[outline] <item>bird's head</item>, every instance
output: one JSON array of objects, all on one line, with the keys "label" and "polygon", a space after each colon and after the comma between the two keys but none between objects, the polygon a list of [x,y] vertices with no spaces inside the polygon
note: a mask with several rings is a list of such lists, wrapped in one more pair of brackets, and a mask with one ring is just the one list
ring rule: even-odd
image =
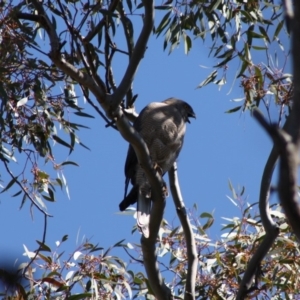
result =
[{"label": "bird's head", "polygon": [[174,98],[170,98],[166,100],[162,102],[164,102],[168,104],[172,104],[176,106],[177,110],[179,110],[185,121],[186,122],[190,123],[189,117],[190,118],[196,118],[196,115],[192,107],[186,102],[185,101]]}]

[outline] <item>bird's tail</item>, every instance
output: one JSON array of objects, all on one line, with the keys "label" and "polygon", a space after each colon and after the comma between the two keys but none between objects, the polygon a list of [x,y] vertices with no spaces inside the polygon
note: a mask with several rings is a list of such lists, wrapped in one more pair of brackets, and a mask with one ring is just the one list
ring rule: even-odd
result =
[{"label": "bird's tail", "polygon": [[151,203],[151,199],[147,197],[144,196],[142,191],[140,189],[139,191],[137,205],[137,224],[143,235],[147,238],[149,237],[149,225],[150,219]]}]

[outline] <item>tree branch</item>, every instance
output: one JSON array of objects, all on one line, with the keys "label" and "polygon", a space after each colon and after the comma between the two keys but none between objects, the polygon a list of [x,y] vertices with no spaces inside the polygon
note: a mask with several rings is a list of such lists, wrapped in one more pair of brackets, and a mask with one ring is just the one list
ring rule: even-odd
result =
[{"label": "tree branch", "polygon": [[196,248],[195,241],[190,223],[188,218],[183,200],[183,198],[181,194],[179,182],[177,172],[177,166],[176,161],[168,173],[171,192],[175,207],[183,229],[185,235],[188,259],[188,269],[186,282],[185,295],[184,300],[195,300],[195,282],[196,278],[198,261],[198,257]]},{"label": "tree branch", "polygon": [[112,108],[116,108],[121,102],[131,86],[136,72],[139,64],[145,53],[148,40],[152,31],[154,23],[154,10],[153,1],[147,0],[143,0],[145,10],[144,17],[144,24],[139,37],[134,48],[131,58],[125,73],[120,84],[114,93],[110,97],[110,104]]},{"label": "tree branch", "polygon": [[155,295],[159,300],[172,299],[171,291],[166,287],[160,274],[156,256],[156,248],[155,246],[158,233],[163,216],[165,204],[165,199],[163,189],[164,183],[160,175],[154,170],[147,145],[136,130],[131,125],[125,116],[121,108],[119,106],[115,113],[115,122],[123,138],[129,142],[133,147],[137,156],[139,163],[143,169],[150,183],[151,187],[152,200],[153,200],[150,218],[149,230],[150,232],[149,238],[141,237],[141,242],[145,267],[151,287],[153,290]]},{"label": "tree branch", "polygon": [[31,202],[33,206],[34,206],[41,212],[46,216],[52,217],[52,215],[50,215],[46,212],[38,205],[27,191],[19,181],[13,174],[9,168],[6,161],[3,160],[3,162],[5,166],[7,173],[12,177],[10,178],[14,179],[17,184],[21,188],[23,192],[28,198]]},{"label": "tree branch", "polygon": [[36,0],[32,0],[35,7],[42,21],[41,25],[46,31],[49,36],[51,48],[49,55],[54,64],[69,76],[88,89],[94,94],[98,102],[109,117],[116,122],[117,127],[124,139],[128,141],[133,147],[137,156],[139,163],[144,170],[152,189],[153,201],[149,224],[150,236],[146,240],[143,236],[141,241],[144,257],[145,267],[151,287],[153,290],[157,299],[171,299],[172,295],[171,291],[164,283],[160,274],[156,258],[155,246],[158,233],[163,216],[165,204],[164,187],[164,183],[160,175],[154,170],[147,145],[126,118],[120,106],[124,96],[130,88],[137,68],[145,52],[147,43],[153,28],[153,22],[154,12],[153,1],[144,0],[145,13],[144,18],[144,25],[138,39],[128,66],[120,85],[112,95],[107,95],[105,86],[97,84],[93,78],[88,74],[82,72],[66,61],[61,54],[61,45],[54,26],[50,21],[45,12],[41,4]]},{"label": "tree branch", "polygon": [[253,280],[257,271],[257,268],[260,266],[261,262],[272,246],[279,233],[279,230],[276,224],[273,220],[270,214],[269,203],[270,189],[273,172],[277,163],[278,155],[277,147],[274,145],[271,151],[265,166],[261,180],[259,202],[259,206],[262,223],[266,232],[265,237],[248,263],[246,271],[240,284],[239,289],[236,300],[244,299],[253,284]]},{"label": "tree branch", "polygon": [[291,1],[283,0],[284,5],[288,30],[292,29],[292,49],[293,61],[294,89],[293,106],[290,115],[282,130],[274,125],[270,125],[266,121],[261,113],[255,108],[253,115],[261,125],[268,133],[273,140],[274,145],[266,165],[263,176],[261,185],[260,202],[260,210],[262,221],[266,231],[266,235],[263,241],[250,261],[243,279],[241,283],[237,299],[243,299],[249,290],[258,265],[271,247],[280,231],[274,223],[269,213],[269,207],[268,203],[271,178],[278,155],[280,156],[279,172],[278,189],[280,201],[289,222],[299,241],[300,241],[300,228],[299,224],[300,214],[300,208],[298,202],[298,187],[297,182],[300,142],[300,122],[299,118],[300,112],[300,58],[298,54],[300,49],[300,42],[299,38],[300,32],[300,5],[298,1],[294,3],[295,10],[293,11]]},{"label": "tree branch", "polygon": [[[130,19],[126,16],[122,1],[120,2],[117,8],[119,12],[121,17],[120,18],[123,26],[125,39],[126,39],[127,47],[128,51],[129,61],[131,60],[134,48],[134,41],[133,36],[134,36],[132,23],[131,23]],[[126,107],[130,107],[134,104],[132,102],[133,98],[133,94],[132,92],[133,88],[133,85],[131,84],[130,88],[127,93],[126,98]]]},{"label": "tree branch", "polygon": [[292,24],[291,46],[293,61],[292,65],[293,69],[294,93],[292,106],[291,117],[291,125],[288,131],[291,134],[293,141],[299,150],[300,144],[300,117],[299,119],[300,113],[300,58],[299,54],[300,48],[300,41],[299,37],[300,31],[300,5],[299,1],[294,1],[294,15],[290,15]]},{"label": "tree branch", "polygon": [[298,187],[297,182],[298,160],[298,150],[290,135],[283,130],[276,127],[268,124],[265,120],[262,114],[256,109],[253,113],[254,116],[265,130],[267,131],[273,140],[276,147],[277,147],[280,154],[279,175],[278,188],[279,196],[281,204],[282,205],[288,220],[291,226],[299,241],[300,241],[300,228],[299,224],[300,214],[300,208],[298,204]]},{"label": "tree branch", "polygon": [[[278,148],[276,144],[274,144],[267,161],[264,169],[261,181],[260,187],[259,206],[261,219],[265,230],[266,234],[262,242],[249,262],[245,273],[241,282],[238,294],[237,299],[243,299],[250,290],[253,284],[253,280],[256,274],[257,269],[260,265],[263,259],[272,246],[279,233],[279,229],[277,225],[273,220],[270,214],[269,203],[270,192],[271,182],[273,174],[279,155]],[[290,121],[290,117],[288,117],[282,129],[285,130],[289,127]],[[253,115],[256,119],[259,113],[259,118],[262,118],[258,110],[254,110]]]},{"label": "tree branch", "polygon": [[[84,43],[89,43],[95,36],[102,28],[105,24],[106,20],[106,16],[104,16],[100,22],[95,26],[93,28],[87,35],[84,39]],[[110,4],[108,10],[106,11],[113,13],[111,12],[115,11],[120,0],[113,0]]]},{"label": "tree branch", "polygon": [[47,216],[45,213],[44,218],[44,223],[43,236],[41,244],[40,244],[38,249],[35,251],[35,255],[32,257],[30,261],[24,269],[23,272],[23,273],[26,277],[26,273],[28,269],[33,262],[36,258],[41,250],[43,249],[43,245],[45,244],[46,240],[47,224]]}]

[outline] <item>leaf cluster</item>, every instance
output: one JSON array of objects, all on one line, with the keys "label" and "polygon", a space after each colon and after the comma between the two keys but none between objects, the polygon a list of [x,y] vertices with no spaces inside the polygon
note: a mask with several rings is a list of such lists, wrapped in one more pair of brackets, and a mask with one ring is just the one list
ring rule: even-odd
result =
[{"label": "leaf cluster", "polygon": [[[65,235],[56,245],[55,249],[51,249],[49,245],[38,242],[40,250],[32,265],[27,269],[26,274],[29,284],[16,288],[13,295],[20,295],[27,299],[30,295],[33,299],[44,298],[69,299],[114,299],[146,297],[150,299],[154,296],[146,277],[143,272],[138,270],[142,262],[140,245],[135,245],[121,241],[106,250],[99,246],[87,241],[80,245],[69,257],[61,250],[62,244],[68,239]],[[254,212],[257,204],[244,208],[240,218],[222,218],[227,222],[221,227],[224,232],[219,240],[213,241],[209,236],[209,231],[214,222],[213,214],[203,213],[198,216],[197,207],[190,211],[199,259],[196,280],[196,299],[235,299],[241,279],[247,267],[247,263],[255,251],[265,233],[259,216]],[[300,258],[297,243],[279,205],[274,205],[271,210],[271,214],[280,228],[280,233],[268,254],[257,269],[249,299],[295,299],[300,293],[300,287],[297,274],[300,262]],[[164,270],[165,281],[172,290],[177,299],[183,299],[185,293],[184,288],[187,275],[187,247],[181,227],[172,228],[165,220],[161,226],[158,241],[158,252],[159,263]],[[119,257],[110,253],[117,250],[123,248],[130,257],[131,263],[126,263]],[[25,253],[30,259],[37,253],[29,251],[25,246]],[[244,201],[240,193],[235,200],[237,204]],[[27,263],[19,267],[25,268]],[[11,295],[9,290],[5,296]]]}]

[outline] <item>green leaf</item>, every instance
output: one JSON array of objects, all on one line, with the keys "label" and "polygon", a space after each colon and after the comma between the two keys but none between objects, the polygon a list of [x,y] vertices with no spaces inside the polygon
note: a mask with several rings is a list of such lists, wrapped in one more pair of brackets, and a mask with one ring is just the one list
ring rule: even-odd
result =
[{"label": "green leaf", "polygon": [[64,235],[62,239],[61,238],[61,242],[63,242],[67,240],[68,239],[68,235]]},{"label": "green leaf", "polygon": [[205,212],[201,214],[200,217],[201,218],[213,218],[213,216],[209,213]]},{"label": "green leaf", "polygon": [[63,184],[60,178],[56,178],[56,181],[61,188],[62,190]]},{"label": "green leaf", "polygon": [[264,27],[260,26],[259,25],[259,29],[261,33],[267,41],[269,44],[270,42],[270,40],[266,31]]},{"label": "green leaf", "polygon": [[45,244],[37,240],[35,241],[39,244],[40,250],[40,251],[44,251],[51,252],[51,248]]},{"label": "green leaf", "polygon": [[71,145],[72,149],[74,149],[76,138],[76,137],[73,131],[70,131],[70,135]]},{"label": "green leaf", "polygon": [[5,192],[6,191],[10,189],[8,188],[11,188],[14,183],[17,182],[17,178],[19,177],[14,177],[7,185],[1,192],[0,194]]},{"label": "green leaf", "polygon": [[276,29],[272,40],[274,41],[274,40],[278,39],[278,36],[284,24],[284,20],[285,22],[284,18],[283,20],[278,23],[280,24],[278,24]]},{"label": "green leaf", "polygon": [[253,18],[247,11],[243,10],[241,10],[240,12],[246,19],[248,23],[253,22]]},{"label": "green leaf", "polygon": [[13,195],[11,196],[14,197],[15,197],[21,194],[22,192],[22,190],[20,190],[20,191],[16,193]]},{"label": "green leaf", "polygon": [[258,80],[258,89],[261,89],[263,86],[263,76],[260,68],[256,66],[255,67],[255,74]]},{"label": "green leaf", "polygon": [[129,9],[130,13],[132,13],[132,1],[130,0],[126,0],[127,5]]},{"label": "green leaf", "polygon": [[74,149],[66,142],[56,135],[52,135],[52,137],[54,140],[60,144],[64,145],[66,147],[70,148],[72,150]]},{"label": "green leaf", "polygon": [[199,84],[196,88],[201,88],[206,85],[210,83],[211,82],[213,82],[217,75],[217,70],[215,70],[210,74],[209,74],[207,78]]},{"label": "green leaf", "polygon": [[256,38],[263,39],[264,37],[264,35],[256,33],[257,32],[251,31],[247,31],[247,34],[252,38]]},{"label": "green leaf", "polygon": [[28,97],[24,97],[26,98],[23,98],[17,102],[17,107],[19,107],[25,105],[28,101]]},{"label": "green leaf", "polygon": [[155,31],[158,36],[162,33],[163,29],[170,23],[171,19],[169,17],[172,11],[171,11],[167,13],[163,18],[158,26]]},{"label": "green leaf", "polygon": [[52,202],[54,202],[54,200],[50,197],[46,195],[42,194],[42,197],[46,200]]},{"label": "green leaf", "polygon": [[209,13],[211,13],[219,6],[222,1],[223,0],[215,0],[217,1],[212,1],[212,2],[210,6],[209,8],[208,6]]},{"label": "green leaf", "polygon": [[78,164],[72,161],[65,161],[67,162],[63,162],[61,165],[61,166],[65,165],[69,165],[70,163],[70,165],[79,166]]},{"label": "green leaf", "polygon": [[212,226],[214,222],[214,218],[208,218],[207,222],[204,224],[202,228],[204,229],[202,230],[206,230]]},{"label": "green leaf", "polygon": [[240,77],[245,71],[249,64],[248,62],[244,61],[241,67],[239,74],[238,73],[237,77]]},{"label": "green leaf", "polygon": [[269,48],[267,47],[253,46],[252,44],[252,48],[255,50],[266,50]]},{"label": "green leaf", "polygon": [[183,35],[184,43],[184,48],[185,54],[189,54],[188,53],[190,50],[192,46],[192,43],[191,39],[188,35],[184,33]]},{"label": "green leaf", "polygon": [[224,112],[226,113],[232,113],[237,111],[241,109],[242,108],[242,104],[241,106],[238,106],[234,108],[227,111]]},{"label": "green leaf", "polygon": [[141,3],[137,5],[136,9],[139,9],[143,7],[144,5],[142,1]]},{"label": "green leaf", "polygon": [[24,193],[20,207],[21,210],[23,206],[25,203],[27,198],[27,194],[25,193]]},{"label": "green leaf", "polygon": [[53,202],[55,202],[55,198],[54,193],[52,190],[53,189],[48,188],[48,192],[50,196],[50,198],[51,198]]},{"label": "green leaf", "polygon": [[163,5],[159,6],[155,6],[155,9],[162,10],[172,10],[173,8],[173,6],[171,5]]},{"label": "green leaf", "polygon": [[81,142],[79,142],[80,145],[88,150],[90,150],[90,148],[85,145]]},{"label": "green leaf", "polygon": [[228,58],[226,57],[231,57],[234,52],[234,49],[230,49],[226,51],[222,54],[216,57],[219,58],[226,58],[224,57]]},{"label": "green leaf", "polygon": [[89,114],[81,112],[75,112],[74,114],[79,116],[91,118],[95,118],[95,117]]}]

